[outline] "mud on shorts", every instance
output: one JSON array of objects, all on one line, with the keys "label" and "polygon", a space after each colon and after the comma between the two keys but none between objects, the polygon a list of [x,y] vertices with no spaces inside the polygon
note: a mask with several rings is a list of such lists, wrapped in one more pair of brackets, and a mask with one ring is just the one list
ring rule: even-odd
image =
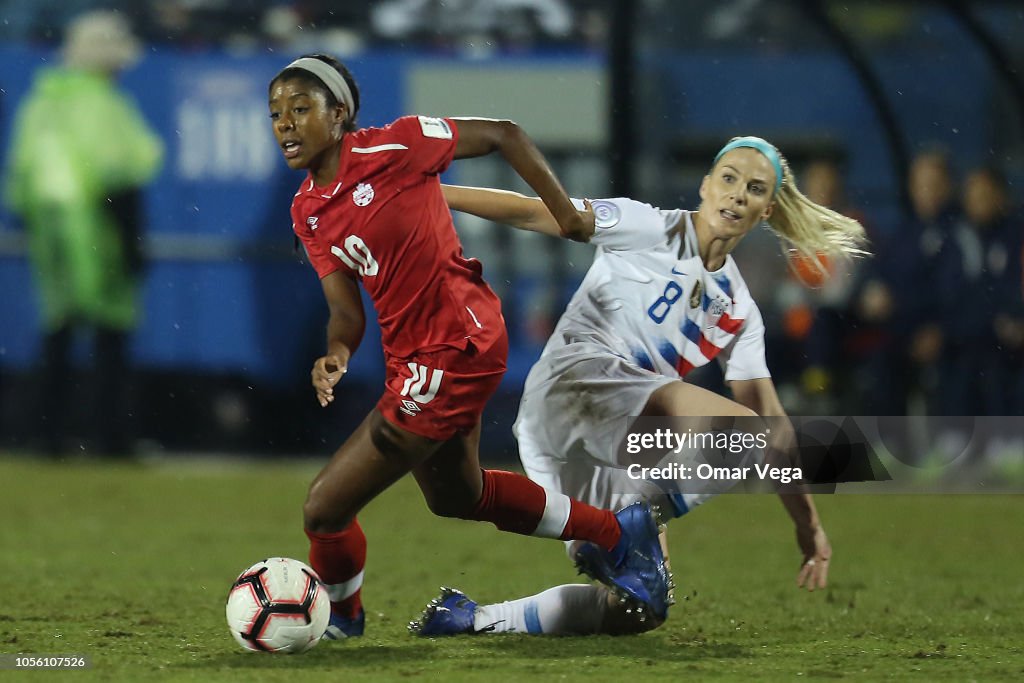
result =
[{"label": "mud on shorts", "polygon": [[631,479],[625,469],[630,463],[622,459],[619,447],[624,441],[632,420],[642,412],[652,394],[661,387],[680,380],[652,372],[591,342],[575,342],[542,357],[531,371],[514,428],[523,465],[529,477],[541,485],[602,508],[616,510],[638,500],[652,497],[661,492],[648,482]]}]

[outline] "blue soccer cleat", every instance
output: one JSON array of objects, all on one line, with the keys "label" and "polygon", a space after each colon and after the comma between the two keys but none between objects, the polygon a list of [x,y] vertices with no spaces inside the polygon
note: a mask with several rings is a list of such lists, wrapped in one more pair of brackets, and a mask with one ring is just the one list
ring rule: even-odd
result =
[{"label": "blue soccer cleat", "polygon": [[592,543],[583,543],[575,553],[576,566],[583,573],[607,586],[617,594],[621,601],[636,603],[626,611],[635,609],[643,621],[646,610],[663,620],[673,599],[670,594],[672,587],[671,577],[667,569],[659,538],[659,532],[652,508],[647,503],[637,502],[624,508],[616,514],[621,530],[621,537],[616,546],[609,552]]},{"label": "blue soccer cleat", "polygon": [[364,634],[365,624],[365,611],[361,608],[357,616],[353,618],[348,618],[337,615],[332,612],[327,629],[321,639],[328,640],[340,640],[355,637],[359,637]]},{"label": "blue soccer cleat", "polygon": [[441,594],[428,603],[420,619],[410,622],[408,626],[410,633],[425,637],[441,636],[476,633],[474,622],[477,603],[458,590],[450,587],[441,587]]}]

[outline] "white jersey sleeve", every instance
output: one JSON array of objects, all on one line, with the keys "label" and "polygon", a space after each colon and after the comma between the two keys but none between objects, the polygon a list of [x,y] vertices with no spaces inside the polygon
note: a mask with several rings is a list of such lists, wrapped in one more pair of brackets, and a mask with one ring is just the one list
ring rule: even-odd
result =
[{"label": "white jersey sleeve", "polygon": [[[610,251],[630,251],[646,249],[665,242],[667,233],[680,219],[680,211],[663,211],[648,204],[627,198],[593,199],[591,203],[595,216],[596,231],[590,241],[594,245]],[[581,200],[573,199],[574,203],[582,210],[583,204]]]},{"label": "white jersey sleeve", "polygon": [[766,363],[764,335],[765,329],[762,317],[756,304],[752,304],[740,332],[718,357],[723,367],[726,381],[759,379],[772,377]]}]

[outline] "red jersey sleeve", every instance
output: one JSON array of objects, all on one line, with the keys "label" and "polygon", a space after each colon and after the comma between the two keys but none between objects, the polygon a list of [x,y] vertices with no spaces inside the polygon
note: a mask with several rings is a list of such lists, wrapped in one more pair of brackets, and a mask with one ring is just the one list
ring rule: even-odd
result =
[{"label": "red jersey sleeve", "polygon": [[311,225],[307,224],[297,213],[293,204],[292,211],[293,231],[304,246],[308,259],[320,278],[325,277],[340,268],[340,260],[324,250],[314,237]]},{"label": "red jersey sleeve", "polygon": [[452,161],[458,139],[458,130],[453,120],[445,118],[438,118],[423,116],[407,116],[398,119],[389,126],[399,143],[405,145],[410,153],[404,156],[407,170],[427,175],[435,175],[444,172]]}]

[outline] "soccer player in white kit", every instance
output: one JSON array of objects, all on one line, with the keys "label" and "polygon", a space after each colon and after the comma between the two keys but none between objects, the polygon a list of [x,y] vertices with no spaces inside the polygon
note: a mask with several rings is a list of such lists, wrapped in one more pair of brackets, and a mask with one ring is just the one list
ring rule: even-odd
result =
[{"label": "soccer player in white kit", "polygon": [[[515,430],[524,467],[531,480],[608,510],[645,498],[667,507],[677,517],[709,497],[707,493],[668,493],[653,484],[646,490],[628,475],[621,447],[630,424],[628,417],[786,416],[766,366],[763,319],[730,253],[744,236],[765,221],[790,246],[812,259],[861,254],[865,236],[860,223],[810,201],[799,192],[787,163],[775,147],[759,137],[733,138],[718,154],[700,189],[701,204],[697,211],[663,210],[625,197],[588,202],[596,217],[596,258],[527,379]],[[456,589],[446,589],[409,628],[422,636],[491,632],[562,634],[638,633],[658,626],[660,619],[637,615],[601,585],[570,584],[551,588],[537,595],[493,605],[478,605]],[[449,207],[524,229],[558,235],[558,226],[539,200],[505,191],[444,187]],[[808,493],[779,493],[795,524],[802,560],[796,585],[812,590],[826,586],[831,547]],[[718,359],[735,401],[682,381],[688,371]],[[570,558],[580,546],[569,545]]]}]

